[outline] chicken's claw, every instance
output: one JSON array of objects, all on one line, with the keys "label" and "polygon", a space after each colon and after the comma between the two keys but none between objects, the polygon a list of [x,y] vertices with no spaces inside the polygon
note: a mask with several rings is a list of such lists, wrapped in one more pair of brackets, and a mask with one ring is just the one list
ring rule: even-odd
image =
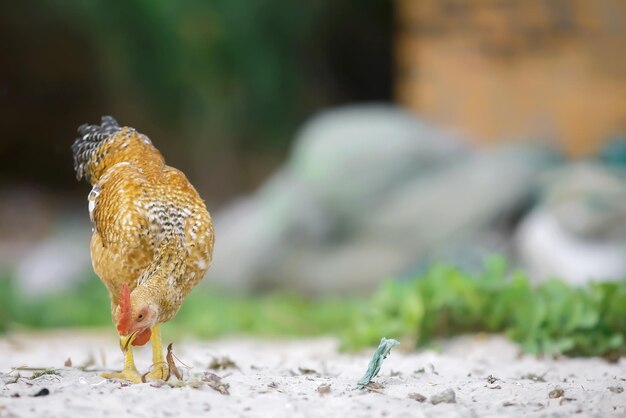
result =
[{"label": "chicken's claw", "polygon": [[142,376],[141,377],[142,382],[145,382],[154,380],[158,380],[167,381],[170,376],[170,371],[166,363],[162,362],[161,363],[153,364],[150,371]]},{"label": "chicken's claw", "polygon": [[108,379],[118,379],[128,381],[135,384],[142,383],[142,377],[137,370],[125,370],[115,373],[101,373],[101,377]]}]

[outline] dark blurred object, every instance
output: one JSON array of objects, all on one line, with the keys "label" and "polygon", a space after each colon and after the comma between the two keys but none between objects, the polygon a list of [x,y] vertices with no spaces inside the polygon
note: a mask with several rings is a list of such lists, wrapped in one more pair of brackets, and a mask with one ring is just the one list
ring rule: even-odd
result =
[{"label": "dark blurred object", "polygon": [[255,188],[282,157],[294,129],[308,114],[330,104],[356,100],[389,100],[391,95],[391,3],[373,0],[325,0],[313,2],[228,0],[195,0],[183,2],[85,1],[28,0],[20,2],[3,2],[0,6],[1,65],[0,70],[0,109],[2,116],[0,151],[0,187],[7,183],[23,182],[57,188],[75,188],[69,149],[77,126],[107,113],[151,136],[172,165],[182,167],[212,206],[239,192]]},{"label": "dark blurred object", "polygon": [[95,53],[76,25],[69,24],[59,11],[54,10],[54,1],[40,2],[29,0],[22,2],[0,2],[0,61],[0,130],[2,137],[0,141],[0,187],[13,186],[26,183],[57,187],[68,186],[73,187],[72,160],[69,147],[74,137],[76,126],[98,107],[110,107],[99,76]]}]

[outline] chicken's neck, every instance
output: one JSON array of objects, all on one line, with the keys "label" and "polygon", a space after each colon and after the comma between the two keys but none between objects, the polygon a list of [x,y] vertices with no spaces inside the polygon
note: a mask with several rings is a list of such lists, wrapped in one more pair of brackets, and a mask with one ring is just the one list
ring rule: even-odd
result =
[{"label": "chicken's neck", "polygon": [[138,302],[156,304],[159,308],[159,322],[165,322],[172,318],[178,310],[184,298],[182,282],[185,269],[185,259],[186,251],[178,238],[165,238],[158,249],[152,261],[140,277],[136,288],[133,293],[133,298]]}]

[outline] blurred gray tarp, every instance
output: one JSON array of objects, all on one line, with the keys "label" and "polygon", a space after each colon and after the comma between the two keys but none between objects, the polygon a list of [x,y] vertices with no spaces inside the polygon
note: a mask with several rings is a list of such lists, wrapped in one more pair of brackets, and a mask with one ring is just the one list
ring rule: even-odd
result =
[{"label": "blurred gray tarp", "polygon": [[311,294],[368,293],[385,277],[411,274],[434,260],[453,262],[468,267],[479,265],[484,255],[494,252],[509,254],[512,220],[528,207],[543,175],[555,165],[554,151],[538,146],[516,146],[487,151],[469,150],[457,137],[429,125],[403,110],[383,105],[346,107],[322,113],[307,124],[297,137],[290,159],[257,193],[232,204],[215,217],[217,241],[213,266],[209,273],[211,280],[235,289],[286,288]]}]

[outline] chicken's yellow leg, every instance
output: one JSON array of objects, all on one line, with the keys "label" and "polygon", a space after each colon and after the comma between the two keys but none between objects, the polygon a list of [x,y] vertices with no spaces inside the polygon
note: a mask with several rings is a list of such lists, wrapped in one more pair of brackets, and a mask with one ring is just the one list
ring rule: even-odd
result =
[{"label": "chicken's yellow leg", "polygon": [[108,379],[118,379],[125,380],[129,381],[133,383],[141,383],[141,376],[137,370],[135,365],[133,356],[132,349],[128,344],[125,348],[122,342],[122,349],[124,352],[124,368],[121,372],[117,373],[103,373],[101,376]]},{"label": "chicken's yellow leg", "polygon": [[168,380],[170,372],[167,364],[164,359],[161,338],[160,325],[158,324],[152,328],[151,342],[153,353],[152,359],[153,363],[149,373],[145,376],[146,380],[153,380],[157,379],[162,380]]}]

